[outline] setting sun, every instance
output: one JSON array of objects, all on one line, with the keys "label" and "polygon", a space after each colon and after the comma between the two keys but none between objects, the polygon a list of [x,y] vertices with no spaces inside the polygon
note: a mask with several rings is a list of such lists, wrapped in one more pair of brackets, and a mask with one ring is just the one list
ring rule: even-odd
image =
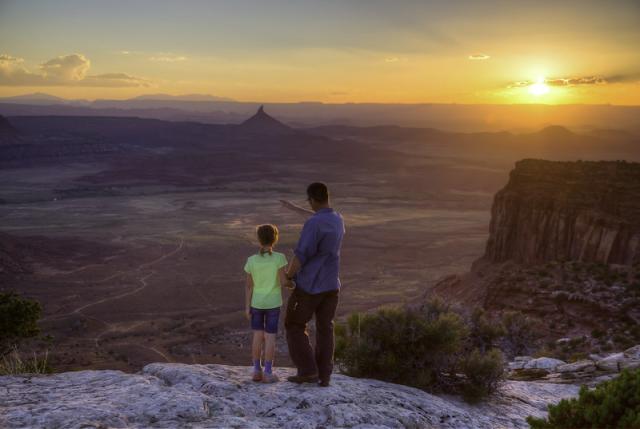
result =
[{"label": "setting sun", "polygon": [[537,83],[533,84],[529,87],[529,93],[536,96],[540,96],[548,93],[550,89],[549,86],[544,83],[545,79],[543,78],[539,78],[541,79],[538,79]]}]

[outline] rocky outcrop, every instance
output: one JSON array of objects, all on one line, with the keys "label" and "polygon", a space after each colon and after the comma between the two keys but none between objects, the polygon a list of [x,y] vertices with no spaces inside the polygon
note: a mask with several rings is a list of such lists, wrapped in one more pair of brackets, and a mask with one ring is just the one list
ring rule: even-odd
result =
[{"label": "rocky outcrop", "polygon": [[508,364],[508,374],[511,379],[530,380],[535,380],[558,383],[583,384],[593,386],[603,381],[612,379],[625,369],[634,370],[640,367],[640,344],[621,352],[603,356],[591,354],[588,358],[569,363],[556,359],[544,357],[538,358],[533,358],[529,356],[519,356]]},{"label": "rocky outcrop", "polygon": [[624,162],[561,162],[527,159],[518,162],[511,173],[509,183],[494,198],[489,238],[483,260],[494,263],[510,260],[521,263],[534,264],[558,260],[569,260],[630,265],[640,263],[640,164]]},{"label": "rocky outcrop", "polygon": [[[526,415],[545,416],[547,404],[577,395],[577,385],[516,381],[505,382],[495,396],[481,405],[471,406],[453,397],[438,397],[413,388],[367,379],[356,379],[341,375],[335,375],[329,388],[283,382],[267,385],[252,382],[247,378],[251,368],[215,365],[149,364],[139,374],[128,374],[118,371],[79,371],[46,376],[0,376],[0,426],[8,428],[40,427],[57,428],[104,427],[137,428],[160,427],[183,428],[201,427],[214,428],[444,428],[527,428]],[[292,369],[278,368],[277,372],[282,377],[292,374]]]},{"label": "rocky outcrop", "polygon": [[266,113],[261,105],[256,114],[251,117],[239,125],[238,129],[241,133],[248,134],[273,135],[291,134],[295,133],[295,130],[274,118]]}]

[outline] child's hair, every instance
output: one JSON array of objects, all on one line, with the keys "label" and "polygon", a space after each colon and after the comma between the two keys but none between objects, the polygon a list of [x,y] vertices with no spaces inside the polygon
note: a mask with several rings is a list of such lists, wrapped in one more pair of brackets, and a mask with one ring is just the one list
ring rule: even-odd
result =
[{"label": "child's hair", "polygon": [[[279,234],[278,229],[275,225],[269,224],[265,224],[257,226],[256,231],[258,239],[260,243],[263,248],[260,249],[260,255],[262,256],[266,253],[272,254],[271,246],[273,246],[278,240],[278,236]],[[264,247],[267,247],[268,245],[269,249],[265,251]]]}]

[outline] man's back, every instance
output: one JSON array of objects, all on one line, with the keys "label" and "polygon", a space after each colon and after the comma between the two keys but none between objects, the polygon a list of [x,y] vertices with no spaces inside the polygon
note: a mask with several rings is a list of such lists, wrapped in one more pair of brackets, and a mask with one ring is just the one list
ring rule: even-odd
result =
[{"label": "man's back", "polygon": [[339,273],[341,244],[345,232],[344,223],[341,215],[331,208],[321,208],[304,225],[295,253],[303,266],[296,276],[297,287],[308,293],[315,294],[340,289]]}]

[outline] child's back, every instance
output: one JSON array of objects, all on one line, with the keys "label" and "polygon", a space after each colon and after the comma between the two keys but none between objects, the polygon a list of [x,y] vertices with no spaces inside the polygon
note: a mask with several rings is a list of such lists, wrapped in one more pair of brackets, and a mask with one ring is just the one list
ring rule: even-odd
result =
[{"label": "child's back", "polygon": [[258,309],[271,309],[280,307],[282,303],[281,285],[278,273],[279,269],[287,265],[287,261],[285,255],[279,252],[272,251],[271,254],[267,252],[250,256],[245,265],[245,272],[250,273],[253,281],[253,293],[251,301],[251,307]]}]

